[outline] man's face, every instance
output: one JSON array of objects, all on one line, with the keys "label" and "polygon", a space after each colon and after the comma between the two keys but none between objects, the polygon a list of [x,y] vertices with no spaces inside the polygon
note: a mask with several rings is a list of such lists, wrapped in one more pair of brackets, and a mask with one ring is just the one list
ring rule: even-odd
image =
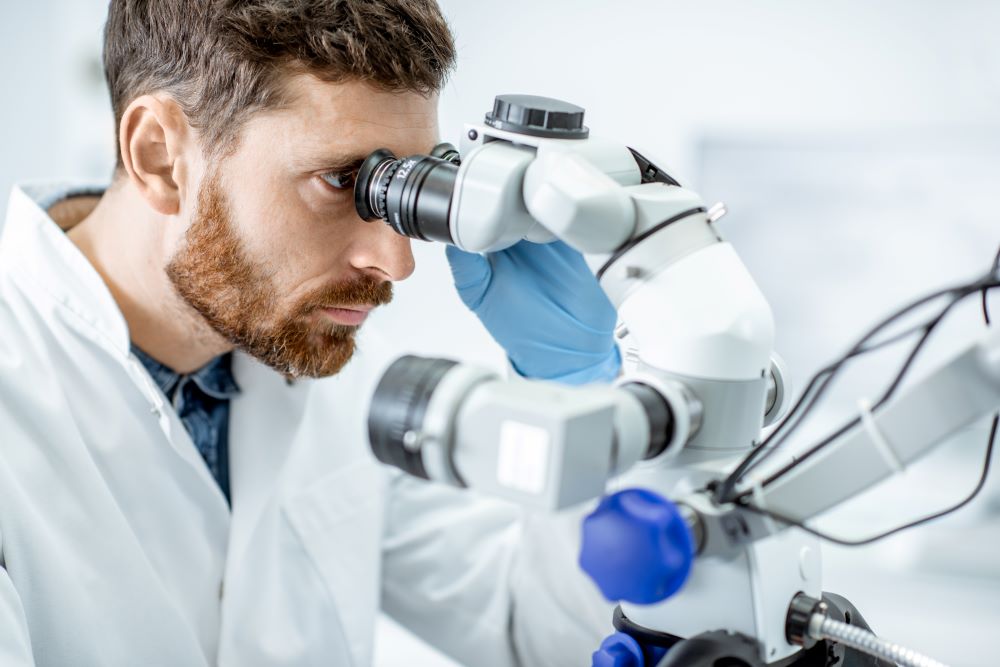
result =
[{"label": "man's face", "polygon": [[190,202],[190,225],[167,266],[167,274],[182,297],[225,339],[284,374],[319,377],[337,373],[354,352],[354,336],[368,309],[391,301],[391,281],[405,279],[415,268],[409,241],[380,222],[365,223],[355,212],[352,181],[345,177],[372,151],[383,146],[399,156],[428,152],[437,140],[436,98],[412,93],[384,93],[359,82],[329,84],[308,76],[297,76],[291,84],[294,95],[289,107],[258,114],[243,127],[239,148],[230,156],[207,166],[194,202]]}]

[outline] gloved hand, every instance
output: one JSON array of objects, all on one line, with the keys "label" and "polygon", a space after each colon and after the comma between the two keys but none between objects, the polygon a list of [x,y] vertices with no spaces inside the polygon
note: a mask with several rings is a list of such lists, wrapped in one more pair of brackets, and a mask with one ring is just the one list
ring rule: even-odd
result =
[{"label": "gloved hand", "polygon": [[621,367],[621,357],[614,340],[616,312],[579,252],[560,241],[544,244],[522,241],[512,247],[486,255],[467,252],[449,245],[446,250],[456,288],[465,305],[473,311],[498,343],[504,348],[515,371],[525,377],[554,380],[569,384],[581,384],[615,379]]}]

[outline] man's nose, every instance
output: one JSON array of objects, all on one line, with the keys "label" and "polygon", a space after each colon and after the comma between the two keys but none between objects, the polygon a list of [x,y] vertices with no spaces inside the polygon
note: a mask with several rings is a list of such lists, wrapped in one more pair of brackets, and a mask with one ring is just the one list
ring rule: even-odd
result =
[{"label": "man's nose", "polygon": [[359,234],[352,248],[351,262],[354,267],[365,272],[379,274],[393,281],[403,280],[411,275],[415,268],[415,261],[412,252],[410,239],[395,232],[388,225],[381,221],[364,222],[359,220],[357,224],[362,225],[363,233]]}]

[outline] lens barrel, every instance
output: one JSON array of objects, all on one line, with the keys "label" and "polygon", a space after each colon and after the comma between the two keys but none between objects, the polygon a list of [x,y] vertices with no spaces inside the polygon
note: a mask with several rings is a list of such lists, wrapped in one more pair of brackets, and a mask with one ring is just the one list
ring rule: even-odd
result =
[{"label": "lens barrel", "polygon": [[458,151],[449,144],[438,144],[429,155],[415,155],[399,159],[386,149],[379,149],[368,156],[359,170],[355,187],[355,204],[359,215],[366,220],[381,219],[401,235],[428,241],[453,242],[449,225],[451,202],[458,173]]},{"label": "lens barrel", "polygon": [[674,431],[676,427],[674,416],[669,404],[659,392],[653,388],[640,382],[630,382],[622,385],[621,389],[633,395],[641,404],[645,413],[650,432],[649,441],[646,452],[642,458],[646,460],[656,457],[665,451],[673,438]]},{"label": "lens barrel", "polygon": [[432,395],[445,374],[458,363],[447,359],[426,358],[409,355],[397,360],[386,370],[378,384],[369,407],[368,428],[370,445],[376,458],[384,463],[395,466],[412,475],[425,479],[430,479],[421,458],[419,437]]}]

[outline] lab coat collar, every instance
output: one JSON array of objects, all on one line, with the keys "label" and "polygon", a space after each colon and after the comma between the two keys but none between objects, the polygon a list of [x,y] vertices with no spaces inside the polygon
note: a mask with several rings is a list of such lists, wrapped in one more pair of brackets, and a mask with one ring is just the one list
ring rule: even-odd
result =
[{"label": "lab coat collar", "polygon": [[[112,350],[121,358],[129,356],[130,340],[127,324],[116,302],[100,275],[86,257],[50,217],[44,207],[51,202],[52,188],[24,186],[12,189],[0,245],[0,262],[24,290],[49,297],[55,305],[72,314],[67,319],[78,329],[103,346]],[[88,194],[98,193],[100,189],[86,188]]]}]

